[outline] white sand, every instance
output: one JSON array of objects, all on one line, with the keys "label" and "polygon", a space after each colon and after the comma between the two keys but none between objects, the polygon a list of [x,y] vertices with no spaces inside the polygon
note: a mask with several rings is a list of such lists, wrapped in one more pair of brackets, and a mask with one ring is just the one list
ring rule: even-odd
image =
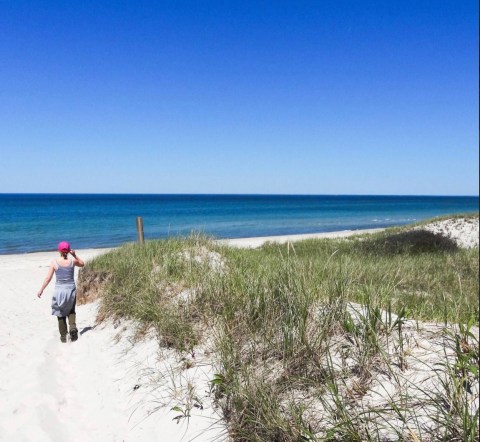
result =
[{"label": "white sand", "polygon": [[350,230],[331,232],[307,234],[288,235],[263,237],[230,239],[220,240],[219,242],[227,245],[236,247],[257,248],[268,242],[281,243],[285,243],[299,241],[309,239],[334,238],[342,238],[365,233],[373,233],[385,230],[381,228],[376,229]]},{"label": "white sand", "polygon": [[[95,327],[97,303],[77,307],[77,325],[81,335],[77,342],[62,344],[59,339],[56,317],[50,316],[50,305],[54,284],[53,279],[40,300],[35,296],[47,272],[49,263],[58,254],[43,252],[18,255],[0,255],[0,441],[83,441],[177,441],[184,440],[209,441],[222,435],[223,427],[217,423],[219,418],[204,400],[204,410],[193,408],[190,419],[172,420],[181,413],[170,409],[185,403],[189,382],[197,385],[198,395],[202,398],[208,389],[207,381],[213,378],[210,368],[200,365],[202,355],[196,355],[196,366],[178,373],[172,373],[172,368],[179,365],[172,351],[160,356],[157,342],[152,337],[131,348],[128,337],[132,330],[115,329],[111,323]],[[103,250],[83,250],[77,252],[80,257],[89,259],[99,254]],[[170,395],[175,397],[166,407],[158,409]],[[117,343],[114,339],[119,332],[125,337]],[[155,390],[152,383],[153,379],[162,386]],[[176,383],[174,392],[171,381]]]},{"label": "white sand", "polygon": [[[129,338],[133,332],[126,322],[117,328],[111,322],[96,326],[97,303],[77,307],[77,324],[80,334],[78,342],[63,344],[59,341],[56,318],[50,315],[50,303],[54,285],[53,280],[41,299],[37,299],[36,294],[47,272],[49,263],[57,255],[54,251],[28,254],[0,255],[0,441],[164,441],[169,442],[194,440],[200,442],[226,439],[224,427],[216,410],[212,408],[207,385],[213,377],[212,367],[201,362],[207,357],[200,352],[186,361],[180,361],[173,352],[165,351],[161,354],[153,336],[132,347]],[[257,247],[267,241],[285,242],[317,237],[344,237],[366,231],[349,231],[323,234],[228,240],[222,241],[233,246]],[[171,410],[175,405],[183,409],[191,408],[190,419],[174,419],[180,412]],[[78,251],[79,256],[87,260],[105,251],[92,249]]]},{"label": "white sand", "polygon": [[450,219],[446,220],[433,222],[424,226],[418,228],[420,228],[449,238],[456,242],[457,246],[463,248],[479,248],[479,218],[472,218],[467,219],[463,218]]}]

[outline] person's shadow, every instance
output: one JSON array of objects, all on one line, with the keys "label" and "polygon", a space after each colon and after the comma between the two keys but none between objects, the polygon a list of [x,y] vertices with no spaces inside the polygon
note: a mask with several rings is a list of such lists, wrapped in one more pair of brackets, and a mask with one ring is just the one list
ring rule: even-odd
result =
[{"label": "person's shadow", "polygon": [[88,327],[84,327],[80,332],[80,335],[82,335],[87,332],[94,329],[95,327],[96,326],[90,327],[92,326],[86,326]]}]

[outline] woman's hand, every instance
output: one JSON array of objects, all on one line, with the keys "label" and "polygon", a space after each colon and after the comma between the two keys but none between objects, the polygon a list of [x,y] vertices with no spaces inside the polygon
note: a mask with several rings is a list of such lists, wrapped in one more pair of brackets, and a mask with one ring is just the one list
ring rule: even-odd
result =
[{"label": "woman's hand", "polygon": [[43,291],[39,291],[37,294],[37,297],[40,298],[41,298],[41,297],[43,293]]},{"label": "woman's hand", "polygon": [[77,257],[75,250],[70,250],[70,254],[74,257],[75,261],[74,261],[76,266],[81,267],[85,266],[84,265],[84,261],[81,258]]}]

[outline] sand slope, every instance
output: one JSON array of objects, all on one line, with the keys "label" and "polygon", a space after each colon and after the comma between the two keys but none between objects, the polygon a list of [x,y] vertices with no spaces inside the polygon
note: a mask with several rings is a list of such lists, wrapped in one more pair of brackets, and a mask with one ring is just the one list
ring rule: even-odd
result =
[{"label": "sand slope", "polygon": [[[121,330],[126,337],[115,345],[115,338],[119,331],[110,324],[94,327],[98,304],[77,306],[77,325],[81,335],[76,343],[62,344],[59,340],[56,318],[50,315],[50,304],[54,281],[45,291],[41,300],[35,296],[47,272],[49,263],[56,253],[35,253],[33,254],[0,256],[0,290],[1,296],[0,321],[0,441],[170,441],[189,440],[206,441],[222,434],[223,428],[215,423],[219,420],[213,409],[192,409],[190,420],[171,420],[180,413],[170,410],[170,406],[160,409],[162,392],[153,390],[148,384],[149,377],[161,370],[157,343],[151,338],[132,348],[128,340],[128,330]],[[82,258],[89,259],[102,251],[96,250],[85,250],[78,253]],[[211,379],[211,373],[200,376],[195,372],[195,377],[206,380]],[[163,364],[171,363],[172,355],[164,355]],[[187,379],[189,374],[182,374],[178,379]],[[154,415],[145,419],[154,410]]]}]

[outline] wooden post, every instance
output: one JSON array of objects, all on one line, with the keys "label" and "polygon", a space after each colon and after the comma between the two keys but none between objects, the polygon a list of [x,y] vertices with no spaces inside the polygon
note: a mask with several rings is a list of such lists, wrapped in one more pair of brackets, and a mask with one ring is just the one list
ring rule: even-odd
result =
[{"label": "wooden post", "polygon": [[137,223],[136,221],[138,237],[138,241],[140,244],[144,244],[144,237],[143,218],[141,217],[137,217]]}]

